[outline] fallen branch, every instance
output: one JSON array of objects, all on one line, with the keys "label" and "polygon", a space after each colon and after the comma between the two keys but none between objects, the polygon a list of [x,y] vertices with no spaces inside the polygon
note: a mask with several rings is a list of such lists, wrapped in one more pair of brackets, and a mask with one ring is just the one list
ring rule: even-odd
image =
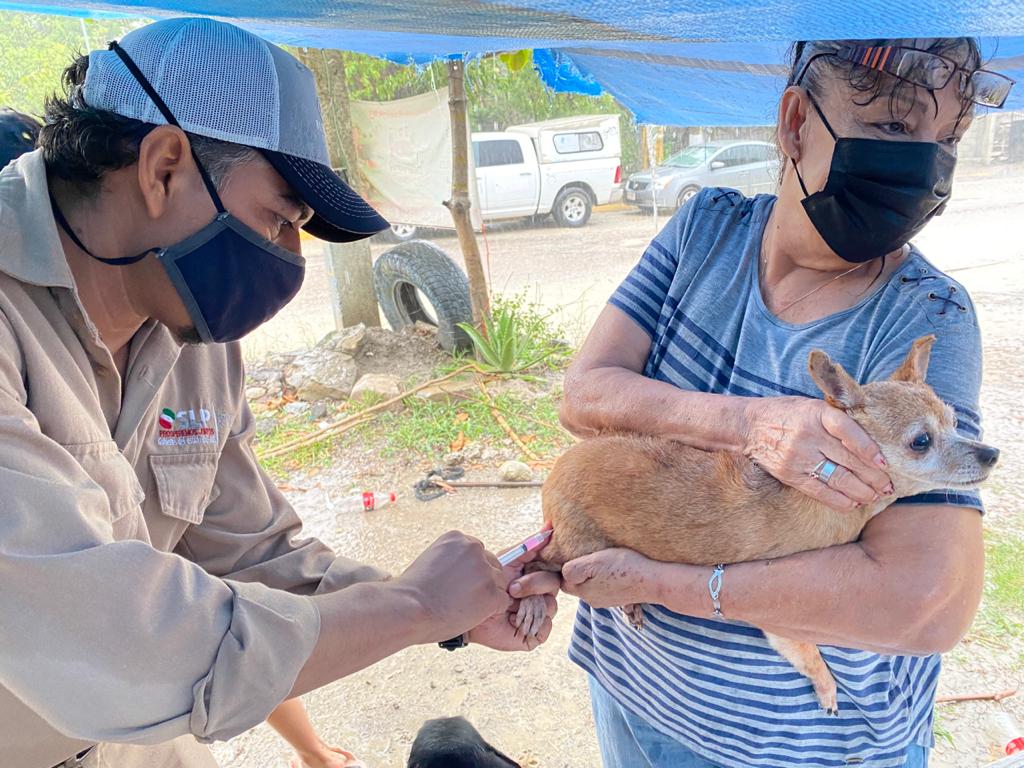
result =
[{"label": "fallen branch", "polygon": [[321,430],[261,454],[257,454],[258,460],[265,460],[287,454],[304,447],[308,447],[326,439],[338,436],[350,430],[368,423],[374,420],[375,414],[364,416],[360,414],[349,418],[332,426],[329,432],[325,434],[325,430]]},{"label": "fallen branch", "polygon": [[549,429],[553,427],[558,430],[575,443],[581,442],[581,440],[560,424],[556,423],[555,424],[524,414],[516,413],[498,404],[494,401],[488,402],[481,400],[473,399],[498,410],[507,415],[522,419],[542,427]]},{"label": "fallen branch", "polygon": [[966,694],[938,697],[935,699],[935,703],[957,703],[975,701],[989,701],[998,702],[1015,695],[1019,689],[1009,689],[997,692],[974,694]]},{"label": "fallen branch", "polygon": [[259,459],[273,458],[337,435],[373,420],[380,413],[420,391],[445,382],[471,370],[478,370],[475,365],[466,365],[444,376],[426,382],[396,396],[302,437],[281,445],[267,452],[256,454]]},{"label": "fallen branch", "polygon": [[493,400],[483,380],[478,378],[477,384],[488,404],[491,413],[495,420],[509,436],[522,452],[526,456],[534,461],[541,461],[540,457],[531,450],[523,441],[507,421],[501,414]]}]

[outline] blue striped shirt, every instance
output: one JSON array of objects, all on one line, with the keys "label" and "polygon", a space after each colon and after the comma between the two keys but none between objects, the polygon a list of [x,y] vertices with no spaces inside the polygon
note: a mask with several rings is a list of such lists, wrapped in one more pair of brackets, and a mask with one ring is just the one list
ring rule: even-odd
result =
[{"label": "blue striped shirt", "polygon": [[[914,250],[897,271],[849,309],[809,323],[791,324],[777,319],[763,303],[757,269],[762,234],[775,197],[763,196],[747,199],[732,191],[713,189],[702,191],[669,222],[609,301],[647,331],[652,341],[644,375],[688,390],[749,396],[820,395],[806,370],[810,350],[823,348],[861,382],[887,377],[901,363],[914,339],[929,333],[937,334],[927,378],[940,397],[955,407],[963,435],[980,437],[978,398],[981,375],[980,338],[974,310],[966,291]],[[708,760],[725,768],[836,768],[854,764],[882,768],[901,766],[908,745],[932,746],[932,711],[940,657],[887,656],[839,647],[820,647],[838,685],[840,717],[829,717],[821,710],[810,683],[768,645],[760,629],[744,624],[683,616],[660,606],[647,606],[643,632],[634,631],[619,610],[599,610],[580,604],[569,656],[600,682],[626,709]],[[943,503],[983,509],[975,493],[939,491],[900,500],[902,504]]]}]

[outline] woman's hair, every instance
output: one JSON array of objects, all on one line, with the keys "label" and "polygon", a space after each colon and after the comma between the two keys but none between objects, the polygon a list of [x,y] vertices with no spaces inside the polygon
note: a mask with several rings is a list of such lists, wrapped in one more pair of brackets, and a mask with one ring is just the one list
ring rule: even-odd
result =
[{"label": "woman's hair", "polygon": [[[820,98],[826,90],[830,81],[844,82],[853,93],[853,103],[863,106],[882,98],[888,98],[890,111],[894,118],[902,116],[898,114],[903,94],[919,87],[878,70],[867,68],[836,56],[820,55],[849,46],[906,46],[942,56],[953,61],[961,68],[970,72],[982,66],[979,45],[974,38],[962,37],[958,38],[850,40],[820,41],[801,41],[794,43],[790,50],[790,73],[787,85],[801,85],[812,95]],[[969,114],[973,106],[968,94],[963,94],[961,117]],[[818,56],[808,68],[806,63]]]},{"label": "woman's hair", "polygon": [[[48,171],[58,178],[71,183],[83,196],[94,192],[105,173],[123,168],[137,162],[141,140],[155,126],[87,105],[82,95],[88,64],[88,56],[77,56],[62,74],[63,94],[48,98],[45,105],[44,122],[38,140]],[[187,133],[192,148],[215,185],[221,186],[232,168],[257,156],[257,150],[244,146]]]}]

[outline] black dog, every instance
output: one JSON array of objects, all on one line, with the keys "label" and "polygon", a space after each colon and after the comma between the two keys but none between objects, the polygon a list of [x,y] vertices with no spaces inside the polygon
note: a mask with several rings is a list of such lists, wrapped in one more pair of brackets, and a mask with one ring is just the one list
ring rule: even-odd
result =
[{"label": "black dog", "polygon": [[419,731],[412,746],[407,768],[521,768],[521,766],[487,743],[473,726],[462,717],[428,720]]},{"label": "black dog", "polygon": [[40,126],[34,118],[10,109],[0,109],[0,169],[21,155],[34,149]]}]

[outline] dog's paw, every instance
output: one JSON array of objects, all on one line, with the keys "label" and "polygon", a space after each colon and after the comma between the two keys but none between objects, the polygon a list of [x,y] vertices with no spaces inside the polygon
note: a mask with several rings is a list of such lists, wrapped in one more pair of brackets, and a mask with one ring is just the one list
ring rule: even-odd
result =
[{"label": "dog's paw", "polygon": [[837,699],[837,688],[834,680],[830,674],[827,680],[817,681],[813,681],[816,694],[823,710],[829,715],[839,717],[839,711]]},{"label": "dog's paw", "polygon": [[642,604],[630,604],[622,608],[631,625],[635,629],[639,631],[644,628],[644,613]]},{"label": "dog's paw", "polygon": [[520,602],[514,625],[518,633],[525,637],[536,637],[542,627],[547,611],[546,601],[543,595],[536,595],[523,598]]}]

